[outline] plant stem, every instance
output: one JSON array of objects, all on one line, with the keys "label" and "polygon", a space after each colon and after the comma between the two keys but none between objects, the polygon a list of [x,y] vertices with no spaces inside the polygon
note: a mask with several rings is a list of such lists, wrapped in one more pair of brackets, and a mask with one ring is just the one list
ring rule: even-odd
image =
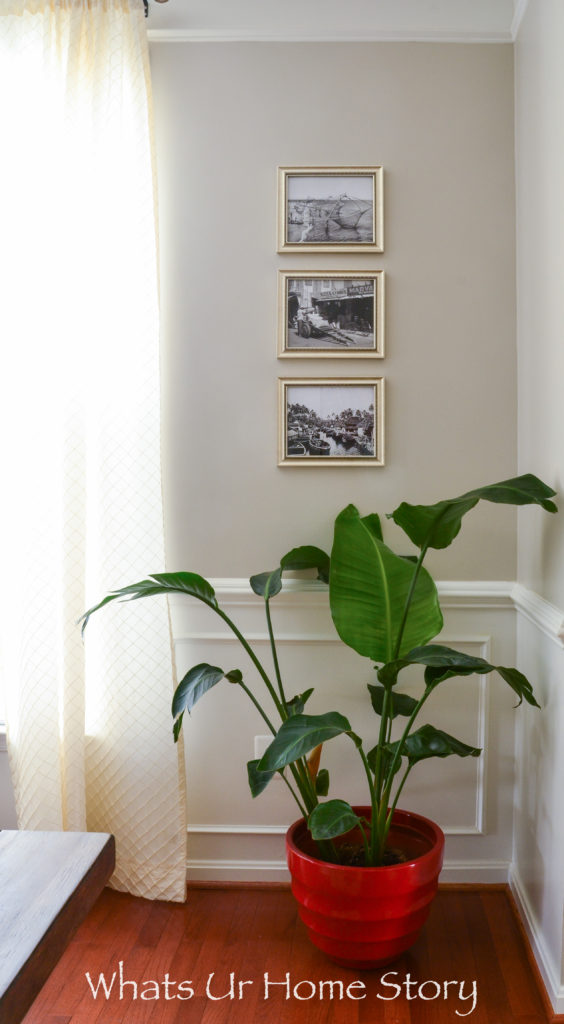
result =
[{"label": "plant stem", "polygon": [[278,712],[283,722],[288,717],[284,707],[282,706],[274,688],[268,676],[261,663],[248,643],[237,627],[227,615],[219,607],[214,609],[219,616],[224,620],[240,642],[243,647],[257,669],[267,688]]},{"label": "plant stem", "polygon": [[382,749],[384,744],[387,740],[389,716],[389,712],[388,708],[390,696],[389,688],[385,687],[380,724],[379,734],[374,775],[375,779],[375,786],[380,800],[382,784],[381,771]]},{"label": "plant stem", "polygon": [[[286,711],[286,700],[279,665],[271,618],[269,598],[265,598],[265,609],[269,636],[272,655],[281,701],[285,711]],[[286,718],[289,717],[286,712]]]},{"label": "plant stem", "polygon": [[361,757],[367,778],[371,800],[372,816],[370,831],[370,846],[367,852],[367,863],[370,867],[374,864],[376,843],[378,812],[378,805],[375,785],[372,777],[372,773],[361,744],[357,748]]},{"label": "plant stem", "polygon": [[[311,811],[318,803],[317,792],[316,794],[314,783],[309,772],[307,761],[303,758],[301,758],[294,762],[298,769],[301,775],[304,788],[310,795],[311,801],[312,801],[310,809]],[[305,795],[304,790],[301,791]]]},{"label": "plant stem", "polygon": [[278,772],[288,788],[299,808],[301,814],[304,819],[307,819],[307,812],[301,803],[293,788],[291,784],[284,774],[284,771]]},{"label": "plant stem", "polygon": [[[366,819],[361,819],[361,824],[360,828],[361,836],[365,852],[365,866],[373,866],[373,863],[371,859],[371,852],[370,848],[364,828],[364,824]],[[369,826],[370,823],[366,822]]]},{"label": "plant stem", "polygon": [[[286,708],[286,699],[280,669],[271,617],[270,608],[270,602],[268,596],[265,599],[265,608],[268,631],[274,667],[280,696],[281,706],[280,714],[283,721],[289,717]],[[305,761],[301,759],[298,761],[294,762],[295,770],[299,775],[301,779],[300,792],[304,798],[308,792],[311,799],[311,810],[317,803],[317,797]],[[297,779],[295,772],[293,776]]]},{"label": "plant stem", "polygon": [[[241,680],[238,684],[244,691],[257,709],[272,734],[276,735],[277,730],[271,722],[258,701],[245,683]],[[290,768],[299,791],[306,803],[309,802],[305,798],[309,793],[308,789],[294,764],[290,764]],[[299,801],[295,793],[288,780],[284,776],[284,779],[291,791],[304,817],[307,817],[307,812]],[[311,810],[317,801],[315,797]]]},{"label": "plant stem", "polygon": [[389,830],[394,812],[396,808],[399,798],[405,783],[412,769],[413,765],[408,762],[408,766],[406,770],[399,786],[396,792],[394,800],[389,810],[386,822],[386,835]]},{"label": "plant stem", "polygon": [[396,767],[401,758],[404,744],[409,734],[412,725],[420,710],[432,691],[432,687],[428,687],[414,709],[409,718],[401,738],[398,744],[388,771],[388,780],[384,790],[383,799],[384,806],[387,808]]},{"label": "plant stem", "polygon": [[276,729],[262,708],[260,704],[251,691],[241,679],[238,684],[244,691],[255,706],[272,734],[276,736]]},{"label": "plant stem", "polygon": [[426,554],[429,546],[426,542],[422,548],[415,567],[408,592],[397,637],[396,644],[392,660],[396,660],[399,656],[401,648],[401,643],[406,624],[418,577]]}]

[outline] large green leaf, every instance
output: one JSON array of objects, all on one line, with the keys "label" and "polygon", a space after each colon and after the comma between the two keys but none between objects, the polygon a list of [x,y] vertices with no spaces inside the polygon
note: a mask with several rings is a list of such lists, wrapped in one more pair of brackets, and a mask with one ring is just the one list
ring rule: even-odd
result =
[{"label": "large green leaf", "polygon": [[515,668],[509,667],[495,666],[495,670],[519,697],[518,705],[521,704],[523,699],[530,705],[539,708],[540,707],[533,694],[532,687],[529,681],[520,671]]},{"label": "large green leaf", "polygon": [[197,598],[216,610],[218,606],[214,590],[207,580],[196,574],[188,572],[155,574],[144,580],[113,591],[97,604],[88,610],[81,618],[83,633],[92,614],[110,602],[117,600],[125,601],[138,599],[150,596],[166,595],[172,593],[181,593]]},{"label": "large green leaf", "polygon": [[282,558],[280,564],[282,570],[299,571],[310,569],[317,569],[318,573],[318,579],[326,583],[329,583],[330,560],[329,555],[321,549],[315,546],[309,545],[305,545],[293,549]]},{"label": "large green leaf", "polygon": [[512,505],[537,504],[549,512],[557,512],[557,507],[550,499],[555,495],[555,491],[532,474],[527,474],[472,490],[456,498],[445,500],[429,506],[413,505],[404,502],[387,518],[392,518],[418,547],[444,548],[449,546],[460,530],[463,516],[481,500]]},{"label": "large green leaf", "polygon": [[307,702],[314,691],[314,688],[310,688],[301,694],[297,695],[286,702],[285,707],[289,716],[297,715],[302,713]]},{"label": "large green leaf", "polygon": [[[394,761],[393,752],[390,753],[389,744],[381,747],[380,762],[380,766],[383,778],[387,777]],[[379,746],[377,743],[366,755],[369,766],[374,773],[377,767],[377,759]],[[401,757],[395,762],[393,774],[395,775],[401,768]]]},{"label": "large green leaf", "polygon": [[295,715],[284,722],[272,742],[264,753],[258,765],[259,771],[276,771],[313,750],[317,745],[343,733],[350,733],[351,727],[347,719],[335,711],[321,715]]},{"label": "large green leaf", "polygon": [[[367,524],[360,516],[355,506],[350,505],[337,516],[331,560],[330,585],[330,603],[334,624],[342,640],[361,654],[377,662],[388,662],[394,654],[415,570],[413,565],[396,554],[379,539],[372,523]],[[422,568],[418,576],[402,638],[400,654],[409,651],[413,646],[425,643],[439,632],[443,623],[436,587],[430,575]]]},{"label": "large green leaf", "polygon": [[[455,754],[461,757],[471,756],[475,757],[479,756],[481,752],[480,748],[473,748],[445,732],[428,724],[421,727],[407,737],[402,746],[401,753],[407,757],[411,765],[428,758],[435,757],[443,758]],[[388,744],[387,749],[393,756],[401,743],[401,739],[394,743]]]},{"label": "large green leaf", "polygon": [[256,594],[263,597],[267,600],[277,595],[282,590],[282,572],[286,570],[293,571],[300,571],[310,569],[318,569],[318,579],[328,584],[330,562],[329,557],[322,549],[309,545],[293,549],[281,558],[279,567],[274,570],[254,575],[250,579],[250,586]]},{"label": "large green leaf", "polygon": [[345,800],[333,799],[317,805],[308,817],[308,827],[312,836],[316,841],[327,840],[346,833],[360,824],[360,820],[351,807]]},{"label": "large green leaf", "polygon": [[376,513],[372,513],[362,517],[362,522],[373,534],[379,541],[383,541],[383,535],[380,517]]},{"label": "large green leaf", "polygon": [[251,587],[255,594],[264,597],[266,601],[277,595],[282,590],[282,571],[279,567],[273,571],[260,573],[252,576],[249,581]]},{"label": "large green leaf", "polygon": [[320,769],[315,779],[315,791],[318,796],[326,796],[329,790],[330,780],[328,769]]},{"label": "large green leaf", "polygon": [[247,762],[248,781],[252,796],[254,798],[261,794],[270,782],[276,773],[272,771],[261,771],[258,769],[259,759]]},{"label": "large green leaf", "polygon": [[[409,717],[417,705],[417,701],[408,695],[390,691],[388,706],[388,715],[392,719],[398,715]],[[384,699],[386,692],[386,687],[368,684],[372,705],[374,710],[378,715],[382,715]]]},{"label": "large green leaf", "polygon": [[183,717],[185,712],[189,713],[197,701],[209,690],[225,677],[229,682],[237,684],[242,681],[242,673],[238,670],[231,670],[226,673],[220,668],[204,663],[195,666],[188,671],[178,685],[173,696],[172,707],[172,716],[176,719],[173,726],[173,733],[175,742],[177,741],[181,730]]},{"label": "large green leaf", "polygon": [[172,704],[172,712],[173,718],[185,711],[190,712],[195,703],[210,689],[226,676],[223,669],[202,662],[190,669],[181,680],[174,693]]},{"label": "large green leaf", "polygon": [[494,665],[481,658],[470,656],[440,644],[432,644],[412,649],[404,658],[393,661],[381,667],[378,671],[378,677],[383,684],[389,685],[394,683],[400,670],[409,665],[419,664],[425,666],[424,678],[426,687],[433,688],[441,682],[451,677],[464,676],[476,673],[483,675],[496,671],[519,697],[519,704],[524,700],[532,706],[539,707],[528,679],[516,668]]}]

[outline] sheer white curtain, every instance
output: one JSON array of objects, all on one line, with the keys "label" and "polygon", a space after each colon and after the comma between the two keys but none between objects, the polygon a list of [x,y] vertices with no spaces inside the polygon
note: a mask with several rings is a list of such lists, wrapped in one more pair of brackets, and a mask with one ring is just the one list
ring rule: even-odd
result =
[{"label": "sheer white curtain", "polygon": [[182,751],[172,743],[170,707],[173,673],[168,611],[163,602],[141,602],[101,612],[89,626],[84,646],[76,620],[110,589],[164,568],[160,457],[157,247],[149,60],[142,0],[0,0],[0,93],[2,97],[0,183],[0,437],[2,498],[0,502],[0,651],[10,756],[20,828],[111,830],[116,836],[118,859],[114,886],[148,897],[184,900],[186,824]]}]

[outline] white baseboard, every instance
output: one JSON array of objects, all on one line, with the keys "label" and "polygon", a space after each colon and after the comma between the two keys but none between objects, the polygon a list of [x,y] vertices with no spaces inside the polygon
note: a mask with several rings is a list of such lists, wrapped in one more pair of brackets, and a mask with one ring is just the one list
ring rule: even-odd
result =
[{"label": "white baseboard", "polygon": [[510,862],[501,860],[479,860],[465,861],[445,860],[440,877],[440,883],[461,884],[507,884],[510,870]]},{"label": "white baseboard", "polygon": [[187,864],[187,876],[188,882],[201,881],[228,882],[240,882],[244,881],[260,883],[271,882],[290,882],[290,877],[285,860],[234,860],[230,861],[225,859],[188,859]]},{"label": "white baseboard", "polygon": [[[230,881],[237,882],[246,881],[262,883],[267,882],[289,882],[290,878],[285,860],[265,860],[189,859],[187,863],[187,881],[210,881],[221,882]],[[445,861],[440,878],[441,883],[460,884],[492,884],[507,883],[511,865],[506,861]]]},{"label": "white baseboard", "polygon": [[530,943],[533,954],[541,975],[549,998],[553,1007],[555,1014],[564,1014],[564,985],[560,984],[558,967],[552,960],[547,949],[541,930],[531,906],[525,888],[515,865],[511,865],[509,880],[510,887],[516,903],[518,911]]}]

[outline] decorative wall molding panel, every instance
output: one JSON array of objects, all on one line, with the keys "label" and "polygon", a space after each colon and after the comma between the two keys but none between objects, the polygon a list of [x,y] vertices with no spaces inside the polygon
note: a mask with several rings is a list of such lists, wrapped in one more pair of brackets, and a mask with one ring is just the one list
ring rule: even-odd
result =
[{"label": "decorative wall molding panel", "polygon": [[[248,792],[244,763],[254,756],[254,736],[264,734],[264,725],[237,687],[219,684],[197,705],[185,726],[189,813],[189,877],[196,879],[286,879],[283,833],[297,815],[285,788],[273,782],[266,793],[253,802]],[[479,759],[452,759],[445,776],[443,761],[419,767],[403,801],[440,822],[447,835],[444,880],[507,882],[512,848],[514,715],[512,698],[502,680],[489,676],[446,681],[450,696],[434,708],[429,700],[429,721],[486,750]],[[335,633],[329,612],[327,587],[317,581],[287,580],[271,606],[283,675],[293,693],[312,685],[316,687],[310,706],[313,714],[333,708],[348,716],[360,734],[367,735],[365,687],[374,674],[370,663],[344,646]],[[515,663],[515,606],[511,581],[449,581],[438,584],[446,623],[440,640],[501,664]],[[226,624],[200,602],[174,595],[170,603],[179,677],[197,662],[205,661],[243,671],[247,685],[259,685],[258,676]],[[270,655],[263,603],[251,590],[247,579],[212,579],[219,604],[254,645],[268,670]],[[332,793],[360,803],[366,798],[353,753],[337,739],[323,751],[332,781]],[[401,686],[407,692],[418,690],[417,672]]]},{"label": "decorative wall molding panel", "polygon": [[[265,729],[236,687],[217,686],[195,709],[186,725],[186,751],[190,826],[188,872],[192,879],[287,879],[282,842],[287,825],[296,815],[283,787],[273,782],[267,793],[253,802],[248,795],[244,765],[253,755],[253,738]],[[428,809],[447,829],[444,881],[507,881],[512,858],[515,724],[525,718],[536,726],[536,712],[515,715],[505,685],[490,675],[482,679],[452,681],[453,702],[448,714],[460,720],[436,723],[486,749],[486,757],[451,764],[463,770],[463,775],[449,776],[449,789],[445,789],[445,771],[438,770],[436,811]],[[345,648],[335,634],[329,613],[327,587],[314,581],[288,580],[271,606],[283,670],[299,691],[305,676],[317,689],[319,704],[311,709],[320,712],[332,706],[360,721],[359,731],[365,732],[364,683],[371,680],[369,664]],[[517,660],[515,630],[517,618],[536,638],[534,650],[526,643],[534,659],[541,648],[556,675],[564,646],[564,613],[526,588],[509,581],[446,581],[438,584],[446,626],[441,639],[501,663],[512,664]],[[170,603],[179,674],[202,659],[246,670],[236,640],[209,608],[187,598],[174,597]],[[244,579],[212,579],[219,601],[247,636],[254,637],[266,662],[269,655],[263,605]],[[349,753],[335,742],[331,767],[334,787],[342,770],[342,795],[348,796],[349,779],[357,777],[356,766],[344,763]],[[530,931],[540,952],[552,945],[545,937],[546,926],[527,910]],[[0,796],[11,797],[6,753],[0,759]],[[413,790],[412,804],[429,799],[427,780]],[[343,700],[342,673],[347,671],[357,693]],[[527,891],[516,876],[517,897],[527,907]],[[548,978],[554,998],[559,998],[553,971]],[[517,735],[517,764],[520,759],[523,740]],[[0,822],[0,827],[13,827],[12,819]]]},{"label": "decorative wall molding panel", "polygon": [[564,819],[562,813],[562,779],[564,775],[564,748],[562,744],[562,729],[564,722],[564,650],[561,639],[562,612],[530,592],[518,593],[517,640],[516,662],[525,674],[533,680],[542,711],[519,714],[516,724],[515,760],[514,837],[511,883],[533,950],[555,1011],[564,1015],[564,881],[562,853],[564,846]]}]

